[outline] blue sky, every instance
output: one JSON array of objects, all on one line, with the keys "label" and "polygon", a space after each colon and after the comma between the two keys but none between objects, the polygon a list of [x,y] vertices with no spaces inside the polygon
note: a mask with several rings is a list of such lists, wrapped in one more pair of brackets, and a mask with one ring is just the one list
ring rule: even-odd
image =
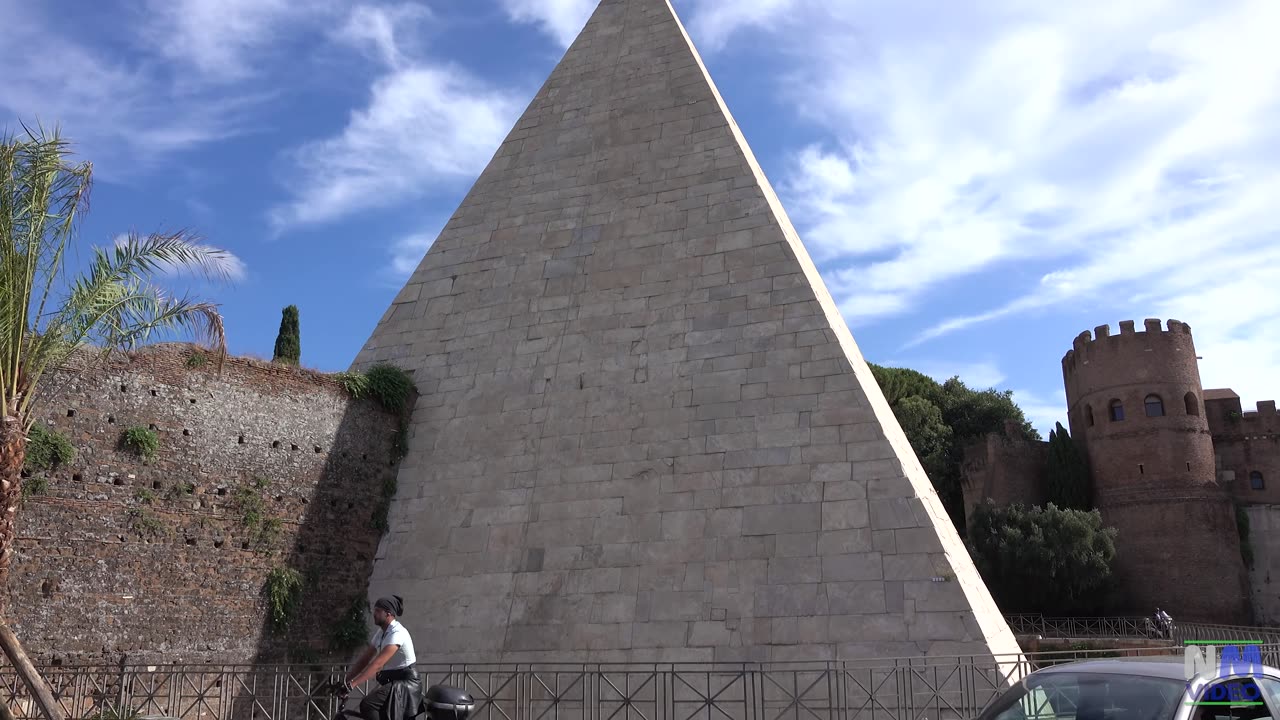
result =
[{"label": "blue sky", "polygon": [[[1060,359],[1080,330],[1125,319],[1178,318],[1193,326],[1206,387],[1232,386],[1248,403],[1280,394],[1280,291],[1280,212],[1280,47],[1270,35],[1280,23],[1280,6],[1271,0],[1164,0],[942,3],[913,0],[674,0],[677,9],[869,359],[1011,390],[1043,431],[1062,415]],[[595,6],[594,0],[429,0],[356,3],[324,0],[110,0],[66,6],[0,0],[1,127],[20,119],[58,125],[95,166],[96,186],[81,242],[108,245],[120,232],[191,229],[234,254],[235,285],[196,289],[222,303],[233,352],[269,357],[283,305],[300,306],[305,366],[344,370],[398,289]]]}]

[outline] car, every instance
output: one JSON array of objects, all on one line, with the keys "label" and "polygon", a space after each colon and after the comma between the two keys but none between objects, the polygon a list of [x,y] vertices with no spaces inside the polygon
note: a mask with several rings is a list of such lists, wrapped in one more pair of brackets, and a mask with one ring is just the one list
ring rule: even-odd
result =
[{"label": "car", "polygon": [[1098,659],[1066,663],[1045,668],[1032,673],[996,698],[977,716],[977,720],[1280,720],[1280,671],[1265,664],[1225,671],[1197,672],[1188,681],[1184,658],[1179,656]]}]

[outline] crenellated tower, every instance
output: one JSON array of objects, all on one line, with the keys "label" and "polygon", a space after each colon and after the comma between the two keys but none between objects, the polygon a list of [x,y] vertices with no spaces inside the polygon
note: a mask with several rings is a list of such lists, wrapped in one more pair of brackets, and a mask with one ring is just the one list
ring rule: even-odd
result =
[{"label": "crenellated tower", "polygon": [[1248,582],[1237,537],[1233,502],[1225,489],[1217,485],[1213,443],[1206,416],[1194,342],[1188,324],[1170,319],[1165,330],[1158,319],[1146,319],[1143,332],[1136,331],[1133,320],[1120,322],[1120,334],[1112,335],[1108,324],[1080,334],[1062,361],[1071,432],[1087,454],[1093,477],[1095,501],[1107,524],[1118,528],[1117,572],[1135,612],[1148,613],[1158,606],[1179,617],[1241,623],[1250,619]]}]

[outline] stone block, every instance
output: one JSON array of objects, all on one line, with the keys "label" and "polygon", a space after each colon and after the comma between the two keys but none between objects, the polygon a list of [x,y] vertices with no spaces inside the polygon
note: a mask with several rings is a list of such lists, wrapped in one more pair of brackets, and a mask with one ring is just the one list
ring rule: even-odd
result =
[{"label": "stone block", "polygon": [[743,508],[743,535],[769,535],[811,532],[819,530],[822,519],[821,503],[799,503],[793,504],[766,506],[751,506]]}]

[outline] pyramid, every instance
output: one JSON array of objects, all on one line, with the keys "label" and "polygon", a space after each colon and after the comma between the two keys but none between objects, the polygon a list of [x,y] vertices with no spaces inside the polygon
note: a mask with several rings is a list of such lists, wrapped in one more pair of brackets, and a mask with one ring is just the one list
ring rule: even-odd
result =
[{"label": "pyramid", "polygon": [[667,0],[603,0],[360,350],[352,369],[388,362],[412,371],[421,394],[412,416],[409,447],[371,582],[370,595],[399,594],[422,661],[474,662],[773,661],[1020,652],[889,407],[821,278]]}]

